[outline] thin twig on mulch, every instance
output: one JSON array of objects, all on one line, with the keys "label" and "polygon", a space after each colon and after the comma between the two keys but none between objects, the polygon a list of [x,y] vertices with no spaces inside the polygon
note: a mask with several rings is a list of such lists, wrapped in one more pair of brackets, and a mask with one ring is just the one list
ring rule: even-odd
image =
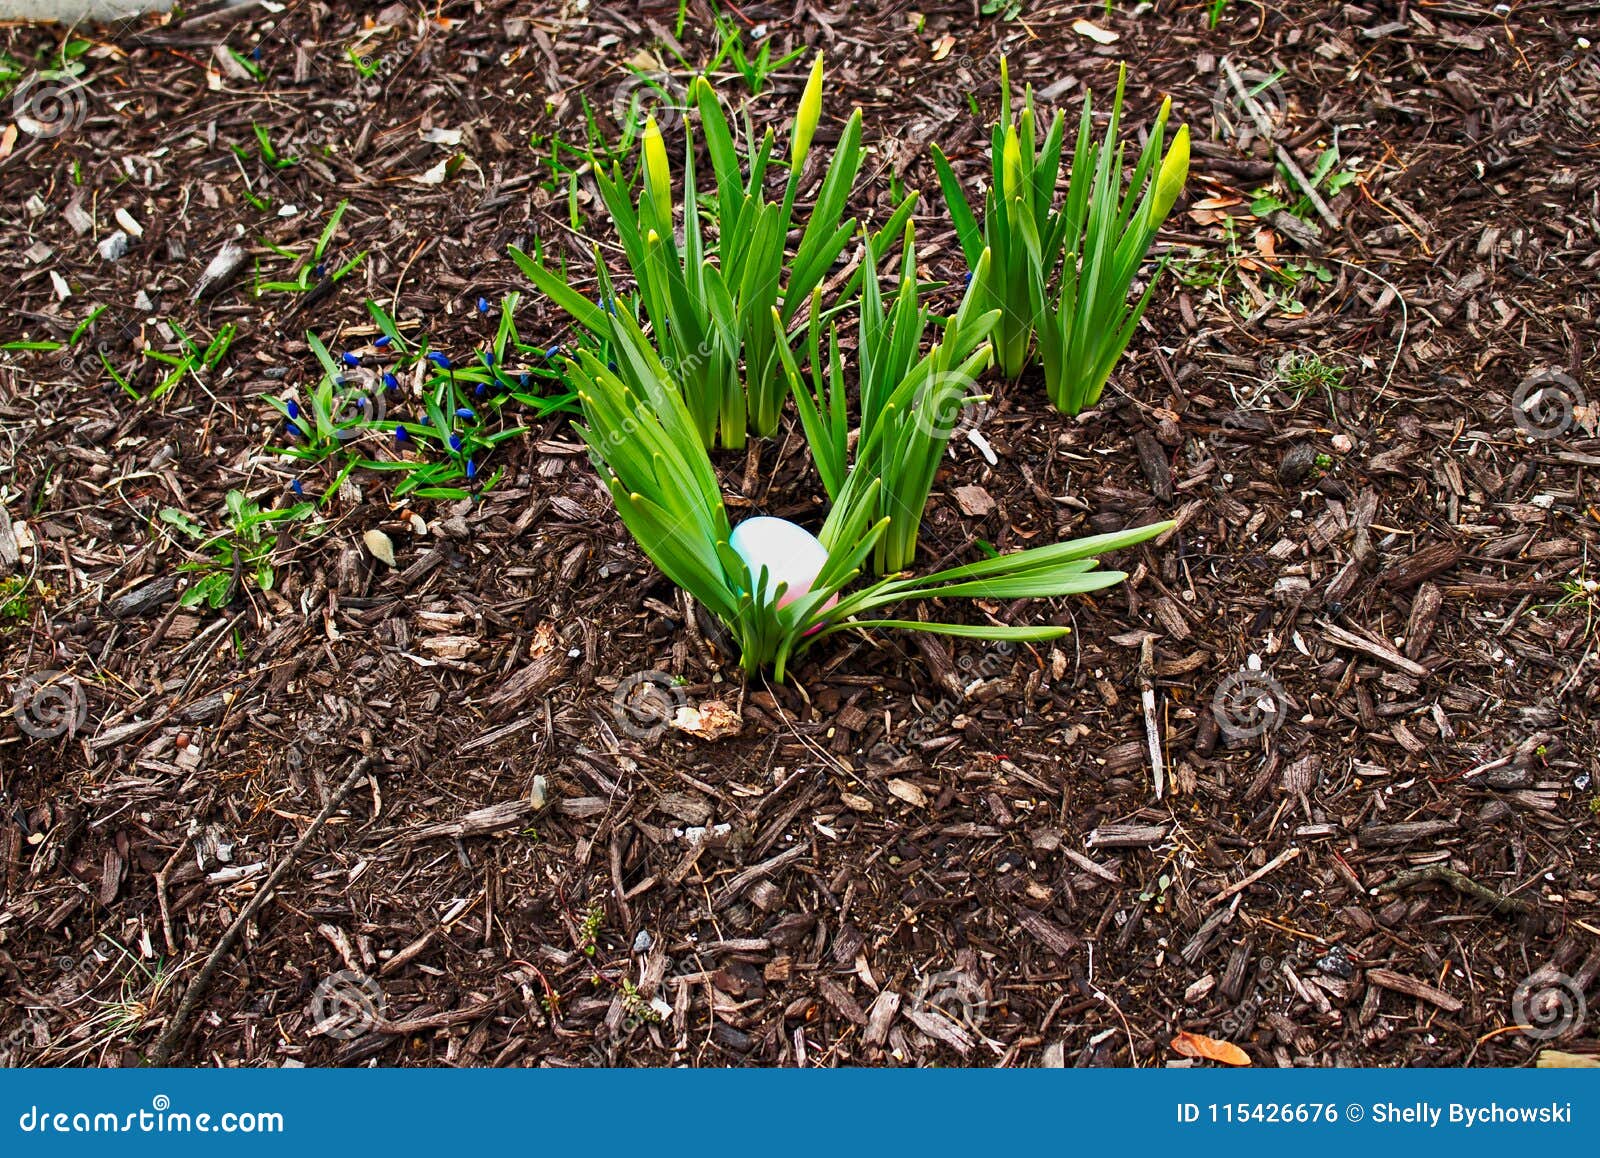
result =
[{"label": "thin twig on mulch", "polygon": [[372,765],[375,756],[368,754],[362,756],[322,810],[279,863],[260,889],[224,933],[206,960],[199,974],[187,989],[172,1022],[155,1050],[154,1066],[168,1066],[171,1056],[199,1002],[204,995],[221,960],[230,950],[237,937],[297,861],[300,854],[321,829]]},{"label": "thin twig on mulch", "polygon": [[1414,885],[1425,883],[1439,883],[1447,885],[1464,895],[1483,901],[1498,912],[1530,913],[1536,911],[1538,905],[1525,899],[1507,896],[1477,882],[1445,864],[1432,864],[1400,874],[1381,887],[1383,892],[1397,894]]}]

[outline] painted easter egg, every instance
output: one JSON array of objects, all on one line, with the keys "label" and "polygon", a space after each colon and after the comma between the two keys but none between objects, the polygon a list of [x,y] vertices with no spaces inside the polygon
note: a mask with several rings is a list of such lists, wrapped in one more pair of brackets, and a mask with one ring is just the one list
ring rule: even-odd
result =
[{"label": "painted easter egg", "polygon": [[[761,516],[745,520],[735,527],[729,541],[730,547],[745,563],[758,583],[763,566],[768,570],[768,591],[775,591],[779,584],[788,584],[779,607],[807,594],[827,560],[827,551],[816,537],[799,525],[780,518]],[[826,606],[837,602],[835,597]]]}]

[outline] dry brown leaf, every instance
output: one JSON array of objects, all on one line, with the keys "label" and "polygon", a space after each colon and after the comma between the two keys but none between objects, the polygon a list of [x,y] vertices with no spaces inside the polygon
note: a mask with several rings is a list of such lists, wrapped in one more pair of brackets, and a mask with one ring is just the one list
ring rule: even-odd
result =
[{"label": "dry brown leaf", "polygon": [[1600,1058],[1594,1055],[1573,1053],[1559,1050],[1546,1049],[1540,1051],[1536,1061],[1536,1068],[1600,1068]]},{"label": "dry brown leaf", "polygon": [[932,60],[936,62],[945,59],[955,47],[956,43],[954,36],[946,34],[933,44]]},{"label": "dry brown leaf", "polygon": [[1114,31],[1104,29],[1085,19],[1080,18],[1074,21],[1071,27],[1078,34],[1102,45],[1107,45],[1115,43],[1120,39],[1120,34]]},{"label": "dry brown leaf", "polygon": [[395,568],[397,564],[396,558],[392,542],[387,534],[378,529],[371,529],[363,533],[363,541],[368,551],[371,555],[391,568]]},{"label": "dry brown leaf", "polygon": [[976,517],[987,515],[995,509],[995,501],[985,488],[975,485],[965,485],[954,488],[953,493],[963,513],[969,516]]},{"label": "dry brown leaf", "polygon": [[908,781],[896,778],[888,781],[886,786],[890,793],[903,801],[916,807],[925,807],[928,802],[926,794],[920,787]]},{"label": "dry brown leaf", "polygon": [[1233,1066],[1248,1066],[1252,1064],[1248,1055],[1235,1044],[1181,1030],[1171,1041],[1171,1049],[1183,1056],[1211,1060]]},{"label": "dry brown leaf", "polygon": [[742,718],[724,702],[716,700],[706,700],[696,707],[686,705],[679,708],[672,722],[672,727],[703,740],[711,741],[739,733],[742,728]]}]

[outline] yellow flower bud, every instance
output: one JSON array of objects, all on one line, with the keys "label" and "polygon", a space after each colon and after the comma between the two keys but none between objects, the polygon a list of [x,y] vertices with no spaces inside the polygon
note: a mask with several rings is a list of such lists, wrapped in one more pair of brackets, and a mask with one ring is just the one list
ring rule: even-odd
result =
[{"label": "yellow flower bud", "polygon": [[815,59],[805,88],[803,92],[793,131],[791,155],[792,166],[797,169],[803,165],[820,118],[821,111],[824,62],[823,54],[819,52]]},{"label": "yellow flower bud", "polygon": [[1023,192],[1022,161],[1020,139],[1015,124],[1007,126],[1003,148],[1002,181],[1001,193],[1003,198],[1021,197]]},{"label": "yellow flower bud", "polygon": [[1151,220],[1155,223],[1163,221],[1170,211],[1186,182],[1190,159],[1190,139],[1187,125],[1181,125],[1178,130],[1157,175],[1152,206]]},{"label": "yellow flower bud", "polygon": [[1001,118],[1003,123],[1009,123],[1011,115],[1010,87],[1007,56],[1002,53],[1000,59]]},{"label": "yellow flower bud", "polygon": [[659,221],[670,227],[672,215],[671,178],[663,137],[654,118],[649,117],[642,138],[645,196],[651,199]]}]

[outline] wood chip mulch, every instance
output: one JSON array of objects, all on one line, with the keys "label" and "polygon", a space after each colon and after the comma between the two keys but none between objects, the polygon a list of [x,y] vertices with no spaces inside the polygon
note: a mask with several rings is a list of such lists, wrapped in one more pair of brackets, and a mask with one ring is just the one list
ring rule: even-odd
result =
[{"label": "wood chip mulch", "polygon": [[[716,49],[700,0],[679,33],[676,4],[337,6],[291,0],[281,10],[200,8],[105,29],[0,26],[0,52],[47,71],[69,40],[87,41],[54,126],[0,136],[2,340],[66,341],[97,304],[106,310],[70,350],[0,353],[0,577],[25,580],[0,625],[0,860],[0,1047],[8,1064],[191,1065],[1167,1065],[1179,1031],[1237,1042],[1257,1065],[1528,1065],[1543,1046],[1593,1050],[1600,974],[1600,786],[1595,785],[1600,441],[1596,436],[1594,124],[1600,79],[1582,14],[1558,2],[1230,5],[1094,6],[1092,37],[1083,5],[1026,5],[1013,21],[961,5],[729,5],[729,18],[807,56],[781,67],[749,108],[757,125],[783,125],[813,48],[829,53],[828,133],[859,103],[873,150],[853,211],[881,221],[896,181],[925,193],[916,219],[926,272],[960,286],[962,262],[925,148],[937,140],[975,185],[997,95],[998,58],[1073,119],[1086,86],[1105,97],[1128,61],[1127,123],[1145,122],[1166,93],[1195,134],[1193,175],[1162,241],[1175,262],[1101,406],[1075,421],[1049,413],[1036,375],[994,389],[977,440],[957,439],[924,523],[929,564],[1170,516],[1178,530],[1115,561],[1131,578],[1094,598],[947,612],[1073,626],[1058,648],[1000,648],[895,635],[829,640],[781,687],[746,682],[621,530],[564,416],[541,419],[497,452],[501,483],[470,502],[391,500],[383,478],[356,476],[321,508],[322,534],[281,538],[271,592],[243,583],[219,612],[178,605],[186,553],[157,527],[163,507],[213,517],[235,487],[272,504],[333,481],[276,454],[283,424],[263,400],[314,380],[307,328],[335,348],[368,325],[367,297],[462,356],[488,342],[494,318],[473,307],[525,287],[505,248],[536,241],[580,267],[610,230],[589,178],[551,175],[550,135],[583,141],[586,101],[607,133],[652,59],[679,82]],[[752,462],[723,462],[735,515],[814,513],[819,492],[792,427]],[[656,671],[667,699],[739,712],[741,732],[715,741],[641,722],[613,699]],[[329,293],[253,295],[311,243],[339,201],[350,202],[326,261],[367,257]],[[239,333],[223,362],[142,403],[111,382],[99,353],[147,395],[183,331],[204,344],[230,323]],[[1347,182],[1312,201],[1280,178],[1281,208],[1251,204],[1286,157],[1308,175],[1333,145]],[[529,292],[517,319],[528,341],[558,343],[565,323]],[[1154,792],[1147,697],[1166,782]],[[1251,92],[1268,133],[1241,107],[1229,71]],[[393,569],[366,546],[376,529],[394,546]],[[293,165],[263,159],[256,126]]]}]

